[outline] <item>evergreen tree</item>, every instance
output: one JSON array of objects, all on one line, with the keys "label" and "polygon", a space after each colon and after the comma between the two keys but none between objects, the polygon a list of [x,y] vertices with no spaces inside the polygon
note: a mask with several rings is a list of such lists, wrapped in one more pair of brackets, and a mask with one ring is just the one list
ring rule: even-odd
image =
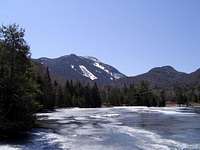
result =
[{"label": "evergreen tree", "polygon": [[64,89],[64,101],[63,106],[70,107],[74,106],[72,104],[72,103],[73,89],[72,91],[73,87],[73,84],[70,84],[69,81],[66,81],[66,83]]},{"label": "evergreen tree", "polygon": [[185,89],[180,87],[176,87],[175,90],[176,100],[178,105],[183,105],[187,104],[188,106],[188,99],[187,98]]},{"label": "evergreen tree", "polygon": [[19,28],[19,26],[14,24],[9,26],[2,26],[0,29],[0,132],[6,132],[15,133],[19,131],[25,130],[29,128],[33,125],[35,108],[33,100],[35,96],[36,90],[36,85],[33,79],[33,75],[30,57],[30,49],[25,40],[24,39],[24,29]]},{"label": "evergreen tree", "polygon": [[120,101],[122,101],[122,97],[121,92],[119,88],[112,88],[110,91],[108,99],[109,99],[110,106],[111,105],[116,106],[120,106],[122,102]]},{"label": "evergreen tree", "polygon": [[91,91],[92,93],[93,107],[101,107],[101,99],[100,95],[99,90],[96,83],[95,83]]},{"label": "evergreen tree", "polygon": [[126,105],[132,105],[130,106],[137,105],[137,100],[138,96],[137,98],[138,95],[134,84],[131,84],[129,87],[128,91],[127,92],[127,96],[125,97]]},{"label": "evergreen tree", "polygon": [[163,90],[160,92],[160,96],[159,107],[165,107],[166,103],[166,94],[164,90]]},{"label": "evergreen tree", "polygon": [[52,82],[49,71],[48,66],[46,69],[46,73],[44,77],[44,92],[45,100],[44,104],[45,108],[49,109],[53,109],[55,105],[54,92]]},{"label": "evergreen tree", "polygon": [[147,82],[143,81],[140,83],[140,85],[138,89],[138,98],[137,105],[142,106],[150,106],[155,105],[155,102],[152,96],[152,94],[149,88],[149,84]]},{"label": "evergreen tree", "polygon": [[36,82],[38,86],[37,87],[37,92],[35,100],[36,101],[40,104],[40,108],[39,106],[40,109],[38,110],[42,110],[44,107],[45,103],[44,88],[44,81],[42,77],[38,74],[36,78]]},{"label": "evergreen tree", "polygon": [[93,101],[92,94],[91,93],[91,89],[89,83],[85,86],[84,91],[84,93],[85,103],[83,107],[92,107]]},{"label": "evergreen tree", "polygon": [[57,102],[56,106],[60,107],[64,107],[65,105],[65,100],[63,92],[62,87],[59,86],[58,89]]},{"label": "evergreen tree", "polygon": [[54,91],[54,95],[53,96],[55,102],[54,106],[55,105],[56,108],[58,105],[58,101],[59,101],[58,97],[59,91],[59,87],[57,81],[54,81],[53,87]]}]

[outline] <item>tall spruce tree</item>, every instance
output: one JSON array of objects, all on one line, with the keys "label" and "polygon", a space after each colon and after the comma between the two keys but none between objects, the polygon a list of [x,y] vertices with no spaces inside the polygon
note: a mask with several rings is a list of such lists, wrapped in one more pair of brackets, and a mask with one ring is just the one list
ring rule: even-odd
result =
[{"label": "tall spruce tree", "polygon": [[63,106],[68,107],[72,107],[72,98],[73,92],[72,94],[73,89],[72,91],[73,86],[72,88],[73,83],[72,86],[69,81],[66,81],[66,83],[64,89],[64,99]]},{"label": "tall spruce tree", "polygon": [[25,31],[17,26],[19,25],[13,24],[15,25],[3,26],[0,29],[0,132],[10,133],[14,133],[18,131],[26,130],[32,126],[34,121],[34,105],[33,101],[35,96],[36,86],[33,80],[33,77],[30,56],[30,49],[25,40],[24,39],[24,35]]},{"label": "tall spruce tree", "polygon": [[60,87],[59,85],[58,90],[57,99],[56,97],[57,101],[56,106],[60,107],[64,107],[65,105],[64,106],[65,102],[63,91],[61,85]]},{"label": "tall spruce tree", "polygon": [[44,77],[44,93],[45,99],[44,106],[48,109],[53,109],[55,106],[55,96],[54,96],[55,94],[53,88],[52,82],[49,71],[48,66],[46,69],[46,73]]},{"label": "tall spruce tree", "polygon": [[159,107],[165,107],[166,105],[166,93],[163,89],[160,93]]},{"label": "tall spruce tree", "polygon": [[101,107],[101,99],[98,87],[96,83],[95,82],[94,86],[93,86],[91,91],[92,93],[93,107]]}]

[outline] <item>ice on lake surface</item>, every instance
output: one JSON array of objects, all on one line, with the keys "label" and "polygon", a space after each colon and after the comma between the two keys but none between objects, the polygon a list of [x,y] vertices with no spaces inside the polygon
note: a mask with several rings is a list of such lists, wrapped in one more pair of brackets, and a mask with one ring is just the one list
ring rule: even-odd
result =
[{"label": "ice on lake surface", "polygon": [[52,150],[56,149],[61,150],[123,150],[166,150],[170,149],[175,150],[200,150],[200,108],[183,108],[171,107],[159,108],[137,107],[113,107],[111,108],[105,108],[83,109],[79,108],[67,109],[57,109],[55,112],[38,114],[38,116],[41,122],[49,126],[49,129],[35,129],[30,133],[29,137],[19,141],[11,142],[6,142],[0,143],[0,150],[7,150],[17,149],[28,150]]}]

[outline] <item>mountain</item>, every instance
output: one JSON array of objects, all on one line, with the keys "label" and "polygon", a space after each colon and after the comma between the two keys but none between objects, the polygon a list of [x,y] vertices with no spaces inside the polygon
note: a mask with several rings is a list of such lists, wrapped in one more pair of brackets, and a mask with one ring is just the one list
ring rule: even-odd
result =
[{"label": "mountain", "polygon": [[187,78],[184,79],[187,84],[192,86],[196,86],[200,85],[200,69],[196,70],[196,71],[189,74]]},{"label": "mountain", "polygon": [[175,86],[184,86],[182,85],[193,86],[200,85],[200,69],[196,70],[196,71],[189,74],[188,73],[180,72],[170,66],[157,67],[152,69],[146,73],[140,75],[129,77],[126,76],[115,68],[109,65],[102,62],[94,57],[87,57],[79,56],[72,54],[52,59],[44,57],[37,59],[33,59],[34,63],[40,64],[40,73],[44,68],[48,67],[51,76],[53,80],[57,80],[59,83],[64,84],[66,80],[71,80],[80,81],[83,83],[92,83],[96,82],[100,85],[111,85],[117,87],[121,87],[125,84],[127,85],[140,83],[142,81],[148,81],[152,87],[161,88],[171,88]]},{"label": "mountain", "polygon": [[49,68],[49,71],[52,77],[59,78],[59,82],[63,82],[67,80],[78,80],[84,82],[96,82],[100,84],[108,84],[116,80],[121,78],[125,78],[126,76],[118,71],[118,70],[111,66],[102,62],[96,58],[94,57],[86,57],[78,56],[74,54],[70,54],[72,55],[68,55],[57,58],[52,59],[44,57],[38,59],[34,59],[32,60],[43,65]]},{"label": "mountain", "polygon": [[181,72],[180,72],[174,69],[173,67],[169,66],[165,66],[161,67],[157,67],[152,69],[146,73],[137,76],[125,78],[121,79],[116,82],[115,83],[116,86],[122,86],[125,84],[127,84],[128,85],[133,83],[136,84],[140,83],[142,81],[147,81],[151,84],[149,85],[160,88],[168,88],[173,87],[173,86],[178,84],[179,85],[184,83],[184,79],[188,79],[190,76],[191,75]]}]

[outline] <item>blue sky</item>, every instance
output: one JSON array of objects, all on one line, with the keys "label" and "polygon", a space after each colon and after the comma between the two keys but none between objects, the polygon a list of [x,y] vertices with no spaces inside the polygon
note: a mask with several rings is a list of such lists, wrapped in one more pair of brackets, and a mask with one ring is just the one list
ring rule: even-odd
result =
[{"label": "blue sky", "polygon": [[0,2],[0,23],[5,25],[13,23],[17,23],[26,29],[26,39],[31,47],[32,57],[36,58],[44,56],[49,57],[56,57],[73,53],[85,56],[94,56],[105,62],[114,66],[127,75],[136,75],[145,72],[154,67],[159,66],[170,65],[174,67],[179,71],[190,72],[194,71],[200,67],[200,0],[5,0]]}]

